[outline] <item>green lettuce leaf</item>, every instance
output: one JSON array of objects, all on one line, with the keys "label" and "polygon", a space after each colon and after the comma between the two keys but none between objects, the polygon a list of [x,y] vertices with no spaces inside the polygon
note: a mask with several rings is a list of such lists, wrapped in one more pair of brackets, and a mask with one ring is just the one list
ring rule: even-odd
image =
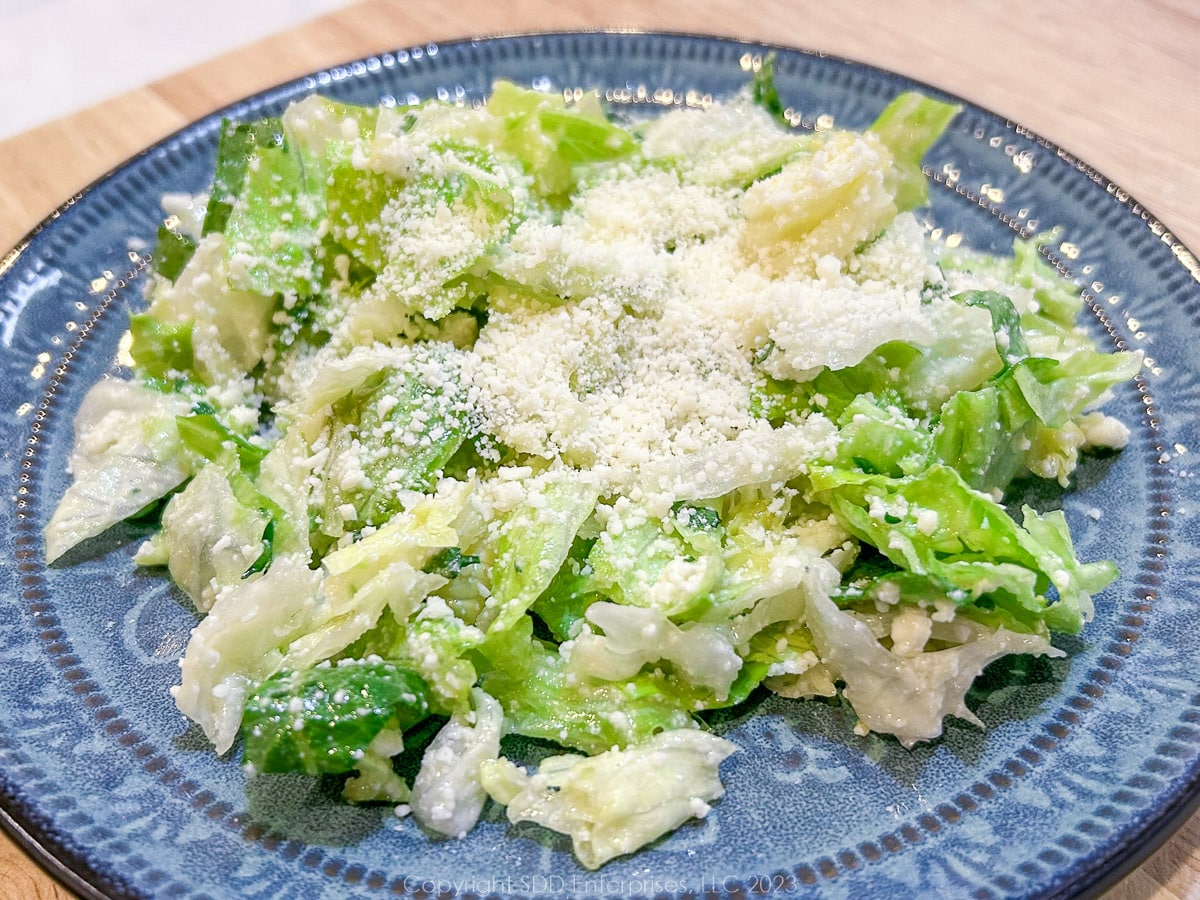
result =
[{"label": "green lettuce leaf", "polygon": [[489,632],[476,654],[481,688],[503,704],[511,732],[547,740],[591,754],[641,741],[663,730],[692,727],[691,695],[678,689],[661,673],[641,672],[623,683],[592,681],[573,676],[557,649],[532,636],[532,619],[524,615],[509,629]]},{"label": "green lettuce leaf", "polygon": [[484,786],[496,801],[506,806],[510,822],[530,821],[572,837],[575,854],[584,865],[593,870],[613,858],[634,851],[695,817],[708,814],[709,804],[724,794],[718,771],[720,762],[737,749],[731,742],[706,732],[692,729],[668,731],[621,750],[611,749],[590,758],[568,755],[546,758],[532,776],[503,758],[486,762],[480,769]]},{"label": "green lettuce leaf", "polygon": [[222,121],[219,138],[215,173],[202,230],[203,234],[224,231],[236,200],[242,190],[251,160],[260,147],[278,147],[282,142],[282,124],[277,117],[249,123],[238,123],[228,119]]},{"label": "green lettuce leaf", "polygon": [[174,281],[186,265],[195,251],[196,243],[189,237],[172,228],[163,225],[158,228],[156,244],[153,254],[153,268],[156,273],[169,280]]},{"label": "green lettuce leaf", "polygon": [[480,622],[488,631],[512,628],[551,584],[571,550],[580,527],[591,514],[599,496],[599,490],[575,470],[551,470],[528,482],[529,499],[508,515],[497,541],[492,573],[492,594],[495,601],[486,608]]},{"label": "green lettuce leaf", "polygon": [[928,182],[921,168],[921,162],[924,155],[945,130],[960,110],[958,105],[936,100],[917,92],[906,92],[893,99],[868,129],[878,135],[891,152],[896,173],[895,204],[902,212],[922,205],[928,198]]},{"label": "green lettuce leaf", "polygon": [[355,769],[370,744],[386,727],[404,732],[429,714],[429,703],[425,683],[417,674],[385,661],[345,661],[333,666],[322,666],[304,672],[280,671],[263,682],[247,699],[242,726],[245,760],[259,772],[343,773]]},{"label": "green lettuce leaf", "polygon": [[193,322],[168,323],[148,313],[138,313],[130,315],[130,326],[131,340],[130,353],[137,368],[150,377],[163,380],[175,378],[192,370],[194,363],[192,340]]},{"label": "green lettuce leaf", "polygon": [[486,109],[504,123],[500,145],[505,152],[515,157],[534,178],[535,189],[545,198],[560,204],[574,188],[583,170],[589,165],[630,156],[636,151],[636,142],[630,133],[608,119],[596,96],[588,94],[569,107],[561,94],[549,94],[527,89],[506,81],[498,81],[494,86]]},{"label": "green lettuce leaf", "polygon": [[[916,574],[937,576],[961,590],[961,601],[1004,606],[1016,619],[1034,623],[1042,620],[1053,629],[1076,634],[1092,614],[1091,595],[1110,581],[1114,572],[1107,563],[1078,563],[1065,535],[1065,521],[1058,512],[1040,516],[1030,508],[1024,508],[1025,529],[1016,523],[998,502],[968,486],[954,469],[936,464],[920,474],[898,478],[830,468],[815,471],[810,475],[815,497],[828,504],[849,531],[878,550],[896,566]],[[1044,542],[1049,534],[1057,537],[1048,545]]]}]

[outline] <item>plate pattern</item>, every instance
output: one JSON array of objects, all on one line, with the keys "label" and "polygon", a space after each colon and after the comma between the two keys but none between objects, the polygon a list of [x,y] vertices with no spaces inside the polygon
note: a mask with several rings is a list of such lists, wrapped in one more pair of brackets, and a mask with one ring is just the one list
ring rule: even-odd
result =
[{"label": "plate pattern", "polygon": [[[88,385],[115,372],[116,348],[139,295],[164,191],[201,191],[209,179],[220,115],[206,118],[143,153],[68,203],[0,263],[0,402],[4,410],[0,476],[13,505],[0,538],[5,556],[0,588],[0,814],[80,895],[97,897],[604,896],[888,895],[1067,896],[1096,892],[1139,859],[1196,804],[1200,774],[1200,688],[1198,684],[1200,497],[1190,454],[1200,452],[1200,376],[1191,346],[1200,333],[1200,264],[1145,208],[1080,160],[1012,123],[965,103],[964,112],[926,160],[934,185],[928,217],[935,235],[996,251],[1057,225],[1044,255],[1084,288],[1090,329],[1112,347],[1146,352],[1137,382],[1116,392],[1109,408],[1133,429],[1124,453],[1083,466],[1073,495],[1039,494],[1042,505],[1064,504],[1082,557],[1117,560],[1124,577],[1098,599],[1097,619],[1080,638],[1060,640],[1070,658],[993,667],[971,696],[987,732],[952,721],[942,741],[907,753],[887,739],[854,737],[846,708],[765,700],[719,723],[742,748],[723,769],[728,793],[705,823],[684,828],[646,852],[589,874],[574,863],[565,839],[508,823],[494,808],[466,841],[434,842],[386,809],[345,808],[326,782],[281,776],[247,781],[234,760],[215,758],[202,736],[175,712],[167,692],[195,614],[165,580],[130,564],[137,528],[123,527],[72,554],[67,566],[44,567],[40,532],[65,484],[73,414]],[[479,101],[497,76],[548,89],[597,87],[631,116],[734,92],[769,47],[685,35],[571,33],[427,45],[362,60],[269,91],[223,111],[234,118],[270,114],[313,90],[353,102]],[[899,90],[920,86],[890,72],[776,47],[779,90],[799,127],[864,126]]]}]

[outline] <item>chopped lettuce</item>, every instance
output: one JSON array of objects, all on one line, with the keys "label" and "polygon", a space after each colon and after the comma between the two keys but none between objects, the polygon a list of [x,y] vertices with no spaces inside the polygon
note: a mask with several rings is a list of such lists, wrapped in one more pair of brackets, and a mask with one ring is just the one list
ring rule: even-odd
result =
[{"label": "chopped lettuce", "polygon": [[449,837],[462,838],[473,828],[483,809],[487,796],[482,780],[482,767],[500,756],[500,740],[503,735],[504,717],[502,705],[476,688],[472,691],[473,707],[468,713],[456,713],[439,731],[424,752],[420,769],[414,779],[411,804],[414,815],[427,828]]},{"label": "chopped lettuce", "polygon": [[191,599],[199,610],[206,611],[212,607],[218,593],[236,586],[256,570],[256,563],[263,554],[271,513],[265,508],[245,503],[234,484],[242,480],[240,473],[228,473],[219,465],[207,465],[178,493],[171,498],[163,511],[161,541],[170,548],[167,563],[172,578]]},{"label": "chopped lettuce", "polygon": [[748,186],[739,202],[746,223],[742,238],[743,251],[770,272],[781,275],[794,269],[813,270],[822,256],[848,257],[862,244],[878,237],[899,212],[892,182],[893,164],[889,148],[872,132],[829,131],[820,135],[811,151],[788,160],[778,171]]},{"label": "chopped lettuce", "polygon": [[920,474],[898,478],[837,469],[816,470],[811,477],[816,497],[827,503],[849,531],[874,547],[898,567],[919,574],[936,576],[960,589],[963,602],[984,598],[1028,623],[1044,620],[1052,629],[1076,634],[1093,615],[1091,596],[1116,576],[1109,563],[1079,563],[1060,535],[1066,524],[1060,511],[1041,516],[1027,506],[1023,511],[1025,528],[1018,524],[995,499],[970,488],[953,469],[936,464]]},{"label": "chopped lettuce", "polygon": [[258,772],[342,773],[355,769],[372,743],[385,728],[401,732],[422,720],[430,711],[424,682],[413,673],[381,660],[346,660],[334,666],[323,665],[302,672],[280,671],[262,682],[247,699],[244,714],[244,759]]},{"label": "chopped lettuce", "polygon": [[259,147],[278,147],[282,141],[281,124],[277,118],[269,118],[260,121],[241,123],[226,119],[221,123],[215,173],[203,223],[203,234],[224,231],[236,199],[242,188],[253,157]]},{"label": "chopped lettuce", "polygon": [[868,130],[878,135],[891,152],[895,181],[895,204],[901,211],[921,206],[928,198],[928,182],[921,168],[922,158],[959,112],[959,106],[930,98],[917,92],[905,92],[891,101]]},{"label": "chopped lettuce", "polygon": [[646,124],[643,130],[642,153],[652,163],[678,172],[683,182],[720,187],[743,188],[778,171],[788,160],[809,153],[816,142],[810,134],[764,127],[770,113],[745,103],[733,103],[713,109],[713,114],[699,122],[685,110],[669,112]]},{"label": "chopped lettuce", "polygon": [[249,154],[243,179],[223,229],[229,243],[230,259],[230,281],[233,288],[268,296],[287,293],[310,295],[320,288],[321,274],[315,255],[321,243],[324,210],[322,180],[306,164],[303,157],[283,135],[278,142],[258,143]]},{"label": "chopped lettuce", "polygon": [[558,201],[568,195],[584,170],[590,165],[619,160],[634,154],[636,142],[626,130],[610,120],[594,94],[587,94],[571,105],[565,103],[563,97],[521,88],[509,82],[498,82],[493,88],[487,110],[499,120],[499,147],[514,156],[533,177],[538,191],[551,201]]},{"label": "chopped lettuce", "polygon": [[205,618],[195,627],[181,663],[181,683],[175,690],[175,700],[179,710],[200,725],[219,753],[227,752],[237,737],[247,697],[260,683],[283,668],[284,656],[291,642],[307,634],[320,619],[318,592],[322,574],[309,568],[306,563],[291,557],[277,560],[261,578],[244,582],[233,590],[219,594]]},{"label": "chopped lettuce", "polygon": [[[194,354],[192,344],[193,321],[166,324],[147,312],[130,315],[131,356],[136,366],[152,378],[167,380],[177,373],[187,372],[194,367]],[[177,272],[172,278],[179,277]]]},{"label": "chopped lettuce", "polygon": [[[977,389],[958,391],[943,405],[933,436],[933,449],[939,458],[956,468],[973,487],[986,490],[1006,487],[1015,477],[1029,471],[1065,482],[1075,467],[1079,448],[1086,442],[1078,421],[1085,411],[1099,403],[1114,386],[1131,378],[1140,369],[1141,359],[1133,353],[1107,354],[1085,347],[1069,349],[1058,357],[1032,356],[1018,313],[1010,299],[994,292],[970,292],[960,298],[965,305],[986,308],[992,318],[997,353],[1003,361],[1002,368]],[[1052,433],[1059,439],[1044,439]]]},{"label": "chopped lettuce", "polygon": [[[906,608],[896,615],[891,631],[892,648],[884,647],[866,624],[847,611],[841,610],[828,597],[811,597],[806,611],[814,647],[834,676],[844,681],[843,693],[866,729],[893,734],[905,747],[941,736],[944,716],[952,715],[980,725],[963,701],[969,687],[990,661],[1011,653],[1058,656],[1064,653],[1051,645],[1044,636],[998,629],[993,631],[967,619],[959,619],[949,626],[938,626],[920,609]],[[909,630],[923,631],[921,638],[905,647],[899,639],[905,613],[918,624],[906,623]],[[923,652],[925,635],[932,636],[952,645]]]},{"label": "chopped lettuce", "polygon": [[571,837],[576,855],[586,867],[594,869],[613,858],[634,851],[693,818],[704,818],[711,809],[710,803],[725,793],[718,774],[719,763],[736,750],[734,743],[700,730],[669,730],[627,748],[608,750],[591,757],[567,755],[543,759],[536,773],[529,774],[504,758],[483,764],[483,784],[491,796],[506,807],[511,822],[532,821]]},{"label": "chopped lettuce", "polygon": [[487,628],[499,631],[511,628],[547,588],[567,557],[581,525],[592,512],[599,494],[598,490],[572,471],[566,470],[531,479],[524,503],[510,513],[497,538],[492,578],[492,605],[485,609],[484,623]]},{"label": "chopped lettuce", "polygon": [[[582,864],[595,868],[706,814],[723,792],[718,767],[734,745],[703,726],[760,690],[791,698],[843,696],[865,730],[891,734],[904,746],[939,737],[948,716],[976,723],[966,691],[987,664],[1005,654],[1055,655],[1054,634],[1080,632],[1116,571],[1110,563],[1078,559],[1064,514],[1004,502],[1013,480],[1034,475],[1068,490],[1083,453],[1122,447],[1129,432],[1102,408],[1143,363],[1137,354],[1109,353],[1076,323],[1080,293],[1039,256],[1043,235],[1001,257],[933,245],[914,211],[928,197],[923,161],[958,109],[917,93],[898,96],[866,131],[801,127],[766,58],[741,96],[712,102],[692,97],[649,116],[610,117],[599,94],[497,83],[487,104],[431,101],[358,107],[313,95],[267,121],[223,124],[210,194],[163,200],[180,218],[161,234],[144,307],[129,318],[129,380],[104,379],[83,400],[70,462],[73,479],[45,530],[48,560],[127,518],[154,530],[134,559],[164,567],[201,616],[183,655],[175,702],[223,755],[237,745],[248,770],[342,776],[347,801],[404,804],[430,835],[464,837],[495,800],[513,822],[532,822],[569,836]],[[532,773],[501,754],[530,741],[559,747]]]},{"label": "chopped lettuce", "polygon": [[225,387],[225,392],[238,403],[248,399],[253,390],[252,375],[267,353],[277,301],[275,296],[236,287],[229,238],[220,232],[212,232],[201,239],[185,266],[174,280],[158,279],[151,283],[147,293],[151,303],[143,315],[133,317],[131,354],[146,376],[195,383],[211,387]]},{"label": "chopped lettuce", "polygon": [[717,700],[725,700],[742,665],[729,636],[714,626],[692,622],[678,627],[659,609],[647,609],[600,601],[589,606],[586,615],[589,625],[601,629],[599,633],[587,628],[571,642],[570,669],[583,676],[611,681],[622,681],[635,675],[647,664],[662,661],[670,664],[681,679],[693,685],[711,690]]},{"label": "chopped lettuce", "polygon": [[146,509],[186,480],[190,472],[175,423],[176,417],[188,409],[188,401],[180,396],[159,392],[138,382],[108,379],[98,382],[87,394],[75,420],[75,442],[69,464],[73,479],[45,529],[46,561],[53,562],[77,544]]},{"label": "chopped lettuce", "polygon": [[568,659],[532,634],[532,623],[528,616],[506,631],[490,633],[477,652],[481,688],[504,704],[510,732],[544,739],[587,753],[596,753],[612,747],[637,743],[662,730],[690,727],[693,723],[691,693],[673,683],[660,671],[640,671],[631,677],[617,682],[581,678],[570,670]]},{"label": "chopped lettuce", "polygon": [[436,344],[420,345],[411,359],[381,370],[334,403],[326,442],[330,452],[325,468],[324,518],[335,534],[344,523],[377,526],[385,523],[402,508],[402,498],[409,492],[430,491],[471,431],[469,409],[459,374],[459,355]]},{"label": "chopped lettuce", "polygon": [[680,506],[663,520],[649,517],[641,524],[623,528],[616,534],[607,530],[599,536],[587,557],[591,589],[623,605],[652,608],[671,618],[691,618],[706,607],[724,572],[721,524],[714,509],[689,504]]}]

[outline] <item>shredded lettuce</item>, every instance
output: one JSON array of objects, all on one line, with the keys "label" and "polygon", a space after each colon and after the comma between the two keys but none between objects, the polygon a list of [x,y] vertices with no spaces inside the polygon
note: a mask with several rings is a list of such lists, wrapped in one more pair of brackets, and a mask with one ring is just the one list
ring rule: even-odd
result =
[{"label": "shredded lettuce", "polygon": [[244,758],[258,772],[342,773],[355,768],[372,743],[386,728],[401,732],[421,721],[429,712],[426,686],[418,675],[381,660],[347,660],[335,666],[315,667],[304,672],[280,671],[262,682],[248,698],[243,716]]},{"label": "shredded lettuce", "polygon": [[456,713],[439,731],[424,752],[420,769],[414,780],[411,804],[414,815],[429,829],[450,837],[463,838],[475,825],[483,809],[487,796],[482,780],[482,768],[500,756],[500,740],[503,735],[504,717],[502,705],[482,691],[472,690],[473,707],[468,713]]},{"label": "shredded lettuce", "polygon": [[895,203],[899,210],[908,210],[922,205],[928,198],[928,181],[922,172],[921,163],[924,156],[950,124],[959,111],[959,106],[927,97],[917,92],[906,92],[893,99],[867,130],[878,135],[891,152],[896,183],[895,190]]},{"label": "shredded lettuce", "polygon": [[571,837],[576,855],[585,866],[594,869],[616,856],[631,852],[693,818],[704,818],[711,809],[710,803],[725,793],[717,772],[719,763],[737,749],[731,742],[700,730],[677,730],[665,732],[624,750],[608,750],[591,757],[566,755],[544,759],[532,776],[503,759],[488,763],[483,766],[483,782],[490,795],[505,806],[511,822],[532,821]]},{"label": "shredded lettuce", "polygon": [[176,417],[188,408],[187,400],[132,381],[103,380],[90,390],[75,418],[75,442],[70,461],[73,479],[45,529],[47,562],[52,562],[82,541],[99,535],[112,526],[145,510],[186,480],[191,472],[176,426]]},{"label": "shredded lettuce", "polygon": [[[1063,511],[1019,506],[1006,496],[1018,478],[1038,477],[1065,492],[1084,453],[1120,449],[1129,434],[1104,406],[1143,363],[1137,354],[1110,353],[1077,324],[1080,292],[1040,257],[1041,235],[1000,256],[936,246],[913,211],[927,200],[926,156],[956,119],[956,106],[909,92],[894,99],[867,130],[799,128],[768,56],[740,96],[626,117],[612,116],[599,95],[496,83],[487,104],[426,102],[360,108],[314,95],[267,121],[223,124],[209,196],[170,201],[188,220],[161,234],[144,309],[130,316],[129,379],[104,379],[83,399],[70,463],[74,478],[44,532],[48,560],[144,512],[139,564],[163,566],[200,616],[183,655],[175,702],[222,754],[233,751],[252,771],[341,778],[349,802],[403,804],[431,836],[464,837],[496,802],[513,822],[532,822],[569,836],[580,861],[592,869],[706,815],[723,793],[719,767],[735,748],[707,712],[738,706],[766,690],[791,699],[842,695],[865,730],[890,734],[905,747],[941,736],[947,716],[979,724],[966,693],[983,668],[1004,654],[1060,655],[1053,638],[1083,630],[1116,568],[1077,556]],[[526,771],[509,735],[561,749]]]}]

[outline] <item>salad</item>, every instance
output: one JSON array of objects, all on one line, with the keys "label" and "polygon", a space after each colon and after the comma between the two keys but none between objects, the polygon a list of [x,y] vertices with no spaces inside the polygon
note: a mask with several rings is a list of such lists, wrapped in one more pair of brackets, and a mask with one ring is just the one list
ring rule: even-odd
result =
[{"label": "salad", "polygon": [[[247,772],[342,776],[348,801],[389,803],[437,836],[467,835],[488,803],[570,837],[580,863],[593,869],[708,813],[723,793],[719,764],[738,748],[706,725],[706,715],[768,691],[793,699],[842,696],[865,732],[890,733],[905,746],[938,738],[948,715],[980,724],[963,700],[976,675],[1004,654],[1061,655],[1052,634],[1080,632],[1116,571],[1109,562],[1077,560],[1063,513],[1005,506],[1013,481],[1034,476],[1068,487],[1081,453],[1123,447],[1129,431],[1097,407],[1142,365],[1137,354],[1103,352],[1077,324],[1080,292],[1040,259],[1036,238],[999,257],[934,242],[914,213],[927,198],[920,158],[956,116],[957,107],[915,93],[898,96],[868,129],[800,131],[787,125],[766,64],[743,93],[638,119],[614,119],[594,92],[542,93],[499,81],[486,103],[351,106],[313,95],[271,120],[223,124],[212,189],[204,196],[168,196],[144,309],[130,315],[125,376],[96,383],[78,411],[71,483],[44,532],[49,562],[128,517],[152,517],[157,526],[133,558],[165,570],[198,611],[173,699],[224,755],[237,745]],[[509,734],[555,747],[534,767],[508,757]],[[395,759],[419,749],[416,777],[403,778]]]}]

